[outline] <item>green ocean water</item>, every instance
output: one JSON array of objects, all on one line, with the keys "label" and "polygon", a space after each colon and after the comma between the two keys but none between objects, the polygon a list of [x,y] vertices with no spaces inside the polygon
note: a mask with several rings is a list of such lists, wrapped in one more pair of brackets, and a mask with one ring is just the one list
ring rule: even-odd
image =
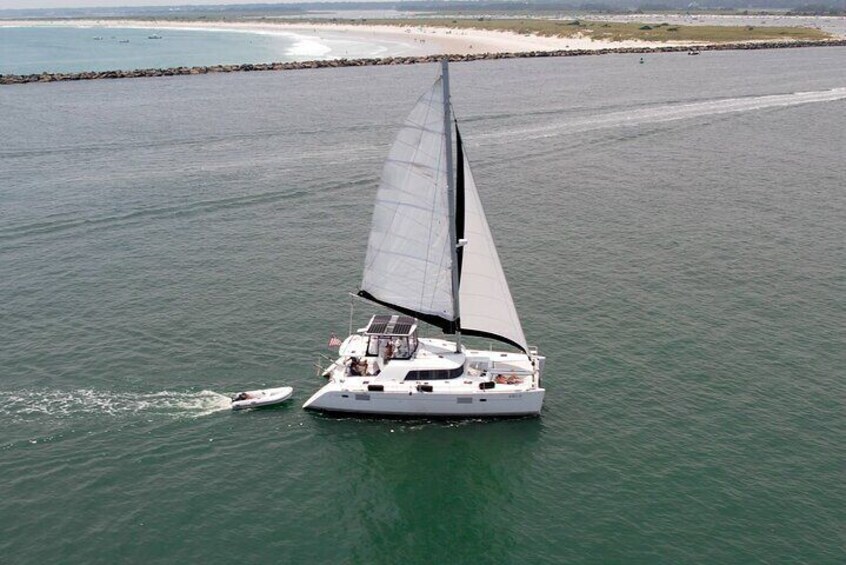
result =
[{"label": "green ocean water", "polygon": [[[294,562],[321,563],[650,563],[843,562],[846,557],[846,420],[844,416],[846,343],[846,48],[652,55],[614,56],[480,62],[452,65],[453,104],[527,338],[547,356],[545,409],[539,418],[485,421],[388,420],[332,417],[304,412],[299,407],[321,384],[312,366],[332,333],[345,334],[349,321],[349,296],[360,280],[373,199],[387,148],[410,107],[438,73],[435,65],[13,86],[0,89],[0,551],[2,563]],[[225,395],[242,389],[284,384],[295,387],[294,401],[275,409],[232,414]],[[352,321],[359,326],[372,310],[358,304]]]},{"label": "green ocean water", "polygon": [[[123,69],[264,62],[290,59],[288,52],[294,49],[297,42],[293,36],[274,36],[244,33],[181,29],[82,27],[44,27],[14,27],[0,28],[0,51],[3,55],[0,65],[0,73],[19,74],[50,72],[69,72],[118,70]],[[160,39],[148,39],[152,34]]]},{"label": "green ocean water", "polygon": [[30,74],[46,72],[69,72],[104,71],[187,66],[208,66],[226,64],[263,63],[325,59],[377,57],[388,55],[419,55],[437,48],[415,44],[412,40],[349,37],[345,34],[313,30],[302,32],[252,32],[233,30],[164,27],[126,28],[95,26],[70,27],[50,25],[19,27],[0,27],[0,74]]}]

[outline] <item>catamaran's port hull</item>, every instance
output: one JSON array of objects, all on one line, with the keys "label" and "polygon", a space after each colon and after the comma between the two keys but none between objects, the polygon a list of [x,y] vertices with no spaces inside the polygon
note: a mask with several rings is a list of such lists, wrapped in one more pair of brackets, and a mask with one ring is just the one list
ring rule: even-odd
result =
[{"label": "catamaran's port hull", "polygon": [[331,383],[319,391],[304,404],[303,408],[317,411],[395,416],[450,417],[494,417],[539,415],[542,407],[545,390],[541,389],[519,391],[454,393],[400,392],[361,392],[337,390]]}]

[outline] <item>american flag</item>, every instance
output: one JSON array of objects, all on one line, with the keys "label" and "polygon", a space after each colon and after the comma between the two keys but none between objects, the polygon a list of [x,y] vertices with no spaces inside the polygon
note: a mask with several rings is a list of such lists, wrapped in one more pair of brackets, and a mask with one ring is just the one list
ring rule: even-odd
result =
[{"label": "american flag", "polygon": [[342,343],[342,341],[333,333],[332,333],[328,342],[328,347],[331,348],[339,348]]}]

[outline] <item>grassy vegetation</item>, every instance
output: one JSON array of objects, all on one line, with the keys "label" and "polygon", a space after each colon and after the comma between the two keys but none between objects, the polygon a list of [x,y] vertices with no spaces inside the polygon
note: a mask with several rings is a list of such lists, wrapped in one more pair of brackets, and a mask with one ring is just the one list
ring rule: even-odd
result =
[{"label": "grassy vegetation", "polygon": [[832,38],[829,34],[813,28],[791,27],[719,26],[688,26],[663,24],[648,24],[632,22],[624,23],[587,20],[511,19],[467,18],[416,18],[410,19],[331,20],[336,23],[355,23],[369,25],[390,25],[414,28],[422,26],[444,27],[456,29],[476,29],[514,32],[520,34],[533,34],[552,37],[574,37],[578,36],[607,41],[639,40],[660,42],[677,41],[692,43],[723,43],[756,40],[820,40]]}]

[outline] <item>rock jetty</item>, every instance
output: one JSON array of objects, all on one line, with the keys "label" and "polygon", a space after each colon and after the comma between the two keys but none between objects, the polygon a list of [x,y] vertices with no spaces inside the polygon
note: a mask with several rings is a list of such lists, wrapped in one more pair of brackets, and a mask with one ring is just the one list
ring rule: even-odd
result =
[{"label": "rock jetty", "polygon": [[775,42],[759,42],[681,46],[671,45],[657,47],[609,48],[594,50],[567,50],[500,53],[466,54],[350,59],[318,60],[298,62],[281,62],[271,63],[162,68],[127,70],[95,71],[68,73],[47,73],[23,75],[12,74],[0,75],[0,85],[105,79],[156,77],[262,71],[280,71],[327,68],[434,63],[446,57],[452,62],[465,62],[485,60],[618,54],[645,54],[698,51],[751,50],[831,46],[846,47],[846,38],[835,40]]}]

